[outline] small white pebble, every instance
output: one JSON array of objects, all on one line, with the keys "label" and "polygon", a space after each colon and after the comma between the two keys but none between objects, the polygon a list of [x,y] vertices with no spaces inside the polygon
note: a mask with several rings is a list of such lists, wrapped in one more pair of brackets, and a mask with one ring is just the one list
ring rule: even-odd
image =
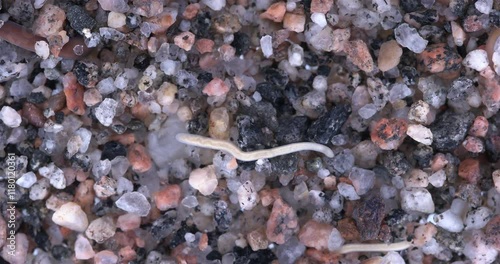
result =
[{"label": "small white pebble", "polygon": [[462,219],[458,216],[449,210],[446,210],[446,211],[440,214],[433,214],[432,221],[438,226],[448,231],[453,233],[457,233],[462,231],[464,227]]},{"label": "small white pebble", "polygon": [[356,192],[354,187],[353,186],[343,182],[342,182],[337,185],[339,193],[344,197],[349,200],[359,200],[360,198]]},{"label": "small white pebble", "polygon": [[18,185],[24,188],[30,188],[37,180],[36,176],[32,171],[25,173],[16,181],[17,185]]},{"label": "small white pebble", "polygon": [[472,210],[468,212],[465,221],[465,230],[475,230],[482,229],[494,215],[493,211],[487,207],[482,206],[482,207],[477,208]]},{"label": "small white pebble", "polygon": [[22,120],[20,115],[16,110],[9,106],[3,106],[0,112],[0,118],[6,126],[13,128],[18,127],[21,123]]},{"label": "small white pebble", "polygon": [[431,145],[433,140],[433,135],[430,129],[424,126],[417,124],[418,125],[413,124],[409,125],[406,134],[416,141],[425,145]]},{"label": "small white pebble", "polygon": [[428,179],[430,184],[437,188],[439,188],[443,186],[445,181],[446,181],[446,175],[444,170],[439,170],[431,175]]},{"label": "small white pebble", "polygon": [[475,3],[475,8],[480,12],[484,14],[488,14],[491,12],[493,5],[494,0],[477,0]]},{"label": "small white pebble", "polygon": [[151,206],[146,197],[142,193],[136,192],[129,192],[131,193],[126,193],[119,198],[115,203],[117,207],[127,212],[136,214],[140,216],[147,216],[151,210]]},{"label": "small white pebble", "polygon": [[480,49],[476,49],[469,52],[466,56],[462,63],[463,63],[464,66],[471,68],[477,71],[482,71],[487,68],[489,64],[487,52],[484,50]]},{"label": "small white pebble", "polygon": [[311,16],[311,20],[316,24],[322,28],[323,28],[327,25],[327,21],[325,15],[326,14],[320,13],[312,13]]},{"label": "small white pebble", "polygon": [[107,127],[111,125],[114,117],[116,113],[116,109],[118,105],[118,102],[113,99],[109,98],[107,98],[103,100],[103,102],[96,108],[95,113],[95,115],[99,122],[103,125]]},{"label": "small white pebble", "polygon": [[287,1],[286,6],[286,8],[287,12],[291,12],[295,10],[296,6],[296,3],[292,1]]},{"label": "small white pebble", "polygon": [[126,18],[125,14],[111,11],[108,15],[108,19],[107,22],[109,27],[117,29],[122,27],[126,25]]},{"label": "small white pebble", "polygon": [[203,4],[204,4],[210,8],[211,9],[215,11],[219,11],[223,9],[226,5],[226,0],[202,0]]},{"label": "small white pebble", "polygon": [[83,232],[87,229],[88,221],[86,213],[81,209],[80,205],[73,202],[69,202],[64,204],[54,213],[52,217],[52,221],[58,225],[62,226],[75,231],[79,232]]},{"label": "small white pebble", "polygon": [[66,186],[66,179],[64,175],[64,172],[53,163],[51,163],[48,165],[40,168],[38,171],[40,175],[48,179],[51,185],[58,189],[64,189]]},{"label": "small white pebble", "polygon": [[406,176],[404,180],[405,180],[405,186],[408,187],[423,187],[423,188],[427,187],[429,183],[428,178],[428,174],[422,170],[418,169],[412,169]]},{"label": "small white pebble", "polygon": [[319,75],[315,77],[313,81],[313,87],[315,90],[322,91],[326,91],[328,87],[327,79],[325,76]]},{"label": "small white pebble", "polygon": [[401,197],[401,206],[403,210],[410,213],[415,212],[430,213],[434,212],[435,208],[433,200],[431,195],[427,189],[423,188],[413,187],[415,188],[406,188],[402,189],[400,193]]},{"label": "small white pebble", "polygon": [[238,195],[238,199],[240,206],[242,210],[250,210],[254,208],[259,200],[259,196],[252,182],[251,181],[247,181],[241,185],[238,189],[237,193]]},{"label": "small white pebble", "polygon": [[262,97],[260,93],[256,91],[252,96],[252,97],[255,101],[256,102],[260,102],[262,99]]},{"label": "small white pebble", "polygon": [[477,263],[486,264],[493,263],[497,259],[498,251],[493,247],[486,241],[484,233],[480,230],[474,230],[470,236],[469,235],[465,241],[463,241],[465,245],[464,244],[463,254],[473,262],[471,263]]},{"label": "small white pebble", "polygon": [[45,41],[37,41],[35,44],[35,53],[39,56],[44,59],[46,59],[49,57],[50,53],[49,47],[47,42]]},{"label": "small white pebble", "polygon": [[260,43],[263,54],[266,58],[272,57],[273,53],[272,40],[272,36],[268,35],[264,35],[260,40]]},{"label": "small white pebble", "polygon": [[203,195],[207,196],[213,193],[217,187],[218,181],[215,172],[214,166],[212,165],[200,169],[196,169],[191,172],[189,177],[189,181],[190,186],[199,191]]},{"label": "small white pebble", "polygon": [[341,248],[345,242],[340,232],[335,228],[333,228],[332,231],[329,236],[328,241],[328,250],[331,251],[335,251]]}]

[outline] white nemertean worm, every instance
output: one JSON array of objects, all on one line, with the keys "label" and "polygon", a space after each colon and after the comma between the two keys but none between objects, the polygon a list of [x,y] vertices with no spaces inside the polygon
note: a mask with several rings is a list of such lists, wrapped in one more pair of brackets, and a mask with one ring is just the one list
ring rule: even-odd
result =
[{"label": "white nemertean worm", "polygon": [[314,151],[322,153],[328,157],[332,158],[334,155],[332,150],[326,146],[316,143],[307,142],[295,143],[274,148],[247,152],[242,151],[236,146],[230,142],[222,140],[219,140],[201,136],[184,133],[180,133],[176,135],[177,141],[189,145],[205,148],[225,151],[229,153],[237,159],[243,161],[252,161],[260,159],[271,158],[296,152],[301,151]]},{"label": "white nemertean worm", "polygon": [[412,245],[412,243],[407,241],[404,241],[395,243],[387,244],[347,244],[343,246],[338,250],[333,253],[341,254],[345,254],[353,252],[380,252],[399,251],[407,249]]}]

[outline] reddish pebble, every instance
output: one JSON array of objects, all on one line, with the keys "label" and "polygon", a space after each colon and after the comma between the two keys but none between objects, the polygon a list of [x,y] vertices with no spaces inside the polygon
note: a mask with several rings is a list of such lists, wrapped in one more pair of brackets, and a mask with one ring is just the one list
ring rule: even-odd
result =
[{"label": "reddish pebble", "polygon": [[489,127],[489,123],[487,119],[483,116],[477,116],[474,121],[470,129],[469,130],[469,135],[471,135],[477,137],[485,137],[487,133]]},{"label": "reddish pebble", "polygon": [[488,79],[480,77],[478,82],[484,87],[481,92],[482,101],[486,108],[485,112],[489,112],[490,116],[494,114],[500,110],[500,78],[496,78]]},{"label": "reddish pebble", "polygon": [[222,60],[226,61],[230,61],[234,58],[236,51],[236,49],[230,45],[229,44],[225,44],[220,47],[219,48],[218,50],[221,56]]},{"label": "reddish pebble", "polygon": [[285,14],[286,12],[286,6],[285,2],[280,1],[273,4],[269,6],[269,8],[263,13],[259,16],[263,19],[267,19],[271,20],[275,22],[282,22]]},{"label": "reddish pebble", "polygon": [[298,229],[298,218],[294,209],[283,201],[281,197],[274,202],[273,207],[266,226],[266,235],[269,241],[274,242],[281,245],[285,243]]},{"label": "reddish pebble", "polygon": [[199,53],[202,54],[210,52],[212,52],[214,44],[214,41],[209,39],[200,39],[196,42],[195,46]]},{"label": "reddish pebble", "polygon": [[160,34],[165,32],[169,27],[175,23],[176,19],[173,15],[177,16],[177,12],[165,11],[160,14],[154,17],[150,18],[145,21],[146,22],[151,24],[152,33],[160,35]]},{"label": "reddish pebble", "polygon": [[427,71],[433,73],[453,73],[459,71],[461,67],[462,59],[458,53],[453,49],[448,46],[444,43],[428,45],[423,52],[418,55],[418,61],[422,70]]},{"label": "reddish pebble", "polygon": [[277,189],[264,189],[260,191],[259,194],[260,199],[263,206],[266,207],[274,203],[275,200],[279,198],[279,190]]},{"label": "reddish pebble", "polygon": [[129,147],[128,154],[128,159],[131,165],[133,170],[138,173],[142,173],[147,171],[151,168],[152,164],[152,160],[144,146],[140,144],[134,144]]},{"label": "reddish pebble", "polygon": [[431,162],[431,170],[434,172],[438,171],[442,169],[448,164],[448,160],[447,160],[445,155],[441,153],[437,153],[433,158],[433,159]]},{"label": "reddish pebble", "polygon": [[305,14],[302,12],[297,12],[295,13],[286,13],[283,19],[283,28],[292,31],[299,33],[303,32],[305,28],[306,18]]},{"label": "reddish pebble", "polygon": [[66,97],[64,93],[57,93],[59,94],[52,95],[47,101],[48,108],[52,109],[55,112],[61,111],[65,106],[66,104]]},{"label": "reddish pebble", "polygon": [[497,250],[500,250],[500,215],[497,215],[491,219],[487,224],[485,228],[486,240],[488,244],[489,244]]},{"label": "reddish pebble", "polygon": [[238,168],[238,164],[236,158],[233,157],[226,165],[226,169],[230,170],[234,170]]},{"label": "reddish pebble", "polygon": [[130,246],[130,247],[134,246],[135,242],[134,243],[135,234],[132,232],[125,233],[123,232],[117,231],[113,237],[115,243],[119,246],[125,247]]},{"label": "reddish pebble", "polygon": [[260,228],[252,231],[247,234],[247,239],[248,243],[254,252],[255,251],[268,248],[269,242],[266,237],[264,228]]},{"label": "reddish pebble", "polygon": [[36,127],[40,128],[44,126],[46,119],[41,110],[35,105],[31,103],[27,102],[26,101],[23,105],[22,112],[22,117],[26,119],[28,123]]},{"label": "reddish pebble", "polygon": [[166,186],[157,192],[155,192],[153,196],[156,206],[159,210],[164,211],[172,208],[176,208],[179,204],[181,199],[181,189],[179,185],[174,184]]},{"label": "reddish pebble", "polygon": [[89,214],[91,213],[91,208],[92,208],[95,195],[93,187],[94,183],[94,181],[90,179],[88,179],[80,183],[76,189],[75,196],[74,195],[75,200],[74,201],[79,204],[86,213]]},{"label": "reddish pebble", "polygon": [[[35,34],[42,37],[46,37],[58,34],[63,28],[64,23],[66,19],[66,15],[65,11],[61,8],[55,5],[49,4],[47,2],[39,12],[37,18],[34,22],[33,28]],[[21,4],[26,6],[27,9],[28,4]],[[25,15],[30,13],[27,10]],[[24,34],[26,33],[18,32],[20,34]],[[29,6],[31,6],[30,2]],[[19,35],[20,37],[23,35]]]},{"label": "reddish pebble", "polygon": [[121,248],[118,253],[119,258],[120,262],[125,263],[129,262],[133,260],[137,257],[137,255],[134,249],[131,248],[131,246],[127,246],[122,248]]},{"label": "reddish pebble", "polygon": [[126,231],[133,230],[140,227],[141,221],[141,217],[138,215],[131,213],[127,213],[123,215],[118,216],[116,224],[119,229],[123,230],[121,231]]},{"label": "reddish pebble", "polygon": [[230,88],[228,87],[224,81],[218,78],[215,78],[207,84],[203,90],[203,93],[208,95],[209,96],[220,96],[224,95],[228,92]]},{"label": "reddish pebble", "polygon": [[355,65],[362,70],[366,72],[372,72],[374,69],[374,63],[373,59],[365,42],[361,40],[348,41],[344,46],[344,50],[347,54],[347,58]]},{"label": "reddish pebble", "polygon": [[383,118],[376,123],[372,128],[370,135],[373,142],[383,150],[390,150],[397,149],[403,141],[406,136],[407,127],[408,127],[407,121],[403,119],[395,118],[389,119]]},{"label": "reddish pebble", "polygon": [[202,233],[198,246],[198,248],[202,251],[204,251],[208,246],[208,235],[206,233]]},{"label": "reddish pebble", "polygon": [[480,164],[479,160],[470,158],[464,160],[460,162],[458,170],[458,175],[469,183],[470,183],[474,184],[478,182],[481,176],[480,165]]},{"label": "reddish pebble", "polygon": [[413,244],[418,247],[422,247],[425,243],[429,242],[438,231],[436,227],[432,224],[430,223],[426,223],[428,224],[421,225],[414,229],[414,237]]},{"label": "reddish pebble", "polygon": [[484,152],[485,148],[484,149],[484,144],[482,140],[476,137],[470,136],[468,136],[464,141],[462,144],[464,148],[468,151],[472,153],[480,153]]},{"label": "reddish pebble", "polygon": [[77,82],[76,77],[71,71],[64,76],[62,81],[64,89],[64,93],[66,98],[66,104],[69,110],[78,115],[83,115],[85,112],[85,104],[83,99],[84,97],[84,87]]},{"label": "reddish pebble", "polygon": [[[493,171],[492,176],[493,181],[496,191],[500,193],[500,169],[496,169],[498,170]],[[1,245],[1,241],[0,243]]]},{"label": "reddish pebble", "polygon": [[360,234],[353,219],[351,218],[344,218],[338,222],[337,227],[338,231],[341,233],[342,237],[346,240],[357,240],[360,238]]},{"label": "reddish pebble", "polygon": [[193,3],[195,4],[189,4],[186,8],[183,13],[183,16],[184,18],[189,20],[193,18],[198,14],[200,7],[201,6],[197,3]]},{"label": "reddish pebble", "polygon": [[481,30],[484,28],[483,19],[481,19],[476,15],[469,15],[471,16],[467,16],[463,21],[463,27],[465,32],[476,32]]},{"label": "reddish pebble", "polygon": [[326,13],[330,10],[333,5],[334,0],[312,0],[310,9],[312,13]]},{"label": "reddish pebble", "polygon": [[115,255],[112,251],[108,250],[104,250],[99,252],[94,256],[94,264],[111,264],[118,263],[118,256]]},{"label": "reddish pebble", "polygon": [[312,247],[318,250],[328,250],[328,240],[331,233],[334,227],[325,223],[320,223],[313,220],[309,220],[308,222],[304,224],[301,228],[298,236],[301,243],[308,247]]},{"label": "reddish pebble", "polygon": [[174,37],[174,44],[186,51],[190,51],[195,41],[195,35],[192,33],[188,31],[189,32],[183,32],[178,35]]}]

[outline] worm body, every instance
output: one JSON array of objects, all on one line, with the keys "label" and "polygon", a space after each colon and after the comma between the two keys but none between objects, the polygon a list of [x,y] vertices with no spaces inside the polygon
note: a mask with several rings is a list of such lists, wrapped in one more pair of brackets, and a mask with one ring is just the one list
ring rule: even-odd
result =
[{"label": "worm body", "polygon": [[394,243],[388,244],[347,244],[343,246],[337,251],[334,252],[340,254],[345,254],[353,252],[380,252],[399,251],[407,249],[412,245],[412,243],[407,241],[403,241],[401,242]]},{"label": "worm body", "polygon": [[[35,52],[35,43],[38,41],[47,41],[45,38],[35,35],[27,29],[20,25],[10,21],[5,21],[3,25],[0,28],[0,38],[10,43],[19,47],[30,51]],[[91,50],[85,44],[82,38],[71,38],[68,43],[63,46],[59,54],[60,57],[68,59],[73,59],[75,60],[84,58]],[[83,52],[79,55],[75,54],[74,49],[77,46],[81,46]]]},{"label": "worm body", "polygon": [[229,142],[221,140],[213,139],[206,137],[184,133],[176,134],[176,139],[180,142],[186,144],[199,147],[225,151],[229,153],[239,160],[244,161],[252,161],[260,159],[271,158],[296,152],[306,150],[320,152],[330,158],[334,156],[333,151],[326,146],[320,144],[308,142],[295,143],[274,148],[247,152],[242,151],[235,145]]}]

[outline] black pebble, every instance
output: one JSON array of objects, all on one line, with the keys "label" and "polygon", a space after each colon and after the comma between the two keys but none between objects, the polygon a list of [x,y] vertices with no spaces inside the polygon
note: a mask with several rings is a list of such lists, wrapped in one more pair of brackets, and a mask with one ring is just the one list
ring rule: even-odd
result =
[{"label": "black pebble", "polygon": [[288,74],[284,71],[280,69],[274,68],[267,68],[264,72],[266,81],[267,81],[273,84],[279,89],[284,90],[289,80]]},{"label": "black pebble", "polygon": [[64,120],[65,114],[64,116],[64,112],[59,111],[61,112],[56,112],[55,115],[55,122],[58,124],[62,124]]},{"label": "black pebble", "polygon": [[151,227],[150,231],[153,237],[159,241],[163,239],[169,235],[174,231],[177,215],[177,214],[176,210],[171,210],[166,212],[156,220],[153,223]]},{"label": "black pebble", "polygon": [[328,144],[333,136],[339,134],[342,127],[351,113],[351,109],[350,105],[337,105],[328,112],[319,117],[316,121],[314,121],[310,127],[307,132],[307,137],[309,141],[311,141],[322,144]]},{"label": "black pebble", "polygon": [[97,83],[98,72],[98,69],[97,65],[93,64],[94,63],[77,61],[76,60],[73,71],[77,79],[78,83],[79,83],[84,86],[89,86],[89,84],[93,83],[93,84]]},{"label": "black pebble", "polygon": [[141,52],[134,60],[134,67],[138,68],[138,69],[143,71],[144,70],[150,65],[151,58],[148,54],[142,53]]},{"label": "black pebble", "polygon": [[276,139],[278,143],[283,145],[288,144],[300,142],[304,141],[306,133],[308,126],[308,118],[304,116],[297,116],[293,117],[288,117],[279,119],[279,125],[278,129],[276,133]]},{"label": "black pebble", "polygon": [[404,174],[410,170],[412,166],[403,153],[399,151],[387,151],[382,154],[380,158],[380,164],[386,168],[388,172],[394,176],[400,176]]},{"label": "black pebble", "polygon": [[298,167],[298,157],[297,153],[290,153],[292,154],[283,155],[269,159],[271,166],[272,172],[276,175],[288,174],[292,174],[296,172]]},{"label": "black pebble", "polygon": [[37,104],[45,102],[48,99],[42,94],[44,93],[38,92],[33,92],[31,93],[30,93],[27,99],[28,102],[35,104]]},{"label": "black pebble", "polygon": [[70,258],[73,254],[72,250],[69,248],[63,245],[54,245],[51,250],[52,256],[57,260],[61,260]]},{"label": "black pebble", "polygon": [[226,202],[222,200],[220,200],[216,202],[215,201],[214,219],[217,224],[217,228],[220,232],[224,232],[228,230],[232,221],[232,214],[230,211]]},{"label": "black pebble", "polygon": [[127,151],[124,145],[118,142],[114,141],[110,141],[106,143],[105,143],[103,147],[103,150],[101,156],[101,160],[106,160],[104,159],[113,160],[115,157],[120,156],[125,156],[127,155]]},{"label": "black pebble", "polygon": [[222,259],[222,255],[218,251],[214,250],[212,251],[206,255],[206,259],[211,261],[216,260],[220,260]]},{"label": "black pebble", "polygon": [[244,33],[238,32],[237,31],[234,35],[234,39],[230,46],[234,47],[236,50],[236,55],[238,56],[246,54],[250,48],[251,41],[249,36]]},{"label": "black pebble", "polygon": [[42,151],[38,149],[33,150],[33,154],[30,159],[29,164],[30,164],[30,168],[34,171],[38,170],[41,167],[45,166],[50,160],[50,156],[49,156]]},{"label": "black pebble", "polygon": [[400,6],[401,6],[405,13],[413,12],[423,8],[423,5],[419,2],[421,1],[409,0],[401,0],[400,2]]},{"label": "black pebble", "polygon": [[67,13],[66,12],[67,19],[70,23],[71,27],[76,30],[79,34],[83,35],[83,29],[86,28],[91,30],[96,26],[96,22],[82,7],[78,6],[75,5],[68,8]]},{"label": "black pebble", "polygon": [[192,134],[198,134],[200,135],[205,133],[208,129],[208,116],[207,114],[203,112],[194,118],[189,121],[187,127],[188,132]]},{"label": "black pebble", "polygon": [[325,77],[329,76],[331,69],[332,68],[326,65],[320,65],[317,70],[317,74],[320,75],[325,76]]},{"label": "black pebble", "polygon": [[256,91],[259,92],[263,99],[273,104],[273,106],[277,106],[283,104],[285,99],[285,98],[282,91],[276,86],[269,82],[261,82],[263,83],[259,83],[256,87]]},{"label": "black pebble", "polygon": [[433,156],[433,149],[429,146],[419,144],[413,151],[413,158],[417,163],[417,164],[421,169],[430,167],[430,163]]},{"label": "black pebble", "polygon": [[211,36],[210,30],[211,24],[211,17],[209,13],[199,13],[192,22],[191,31],[196,35],[197,39],[200,38],[210,38]]},{"label": "black pebble", "polygon": [[491,25],[498,28],[500,27],[500,10],[492,10],[489,15],[489,19],[490,25]]},{"label": "black pebble", "polygon": [[472,123],[475,115],[469,112],[462,114],[455,113],[451,110],[447,110],[446,112],[438,116],[433,124],[431,124],[430,128],[433,135],[433,143],[432,145],[436,150],[445,152],[454,150],[457,147],[462,143],[466,135],[468,130]]}]

